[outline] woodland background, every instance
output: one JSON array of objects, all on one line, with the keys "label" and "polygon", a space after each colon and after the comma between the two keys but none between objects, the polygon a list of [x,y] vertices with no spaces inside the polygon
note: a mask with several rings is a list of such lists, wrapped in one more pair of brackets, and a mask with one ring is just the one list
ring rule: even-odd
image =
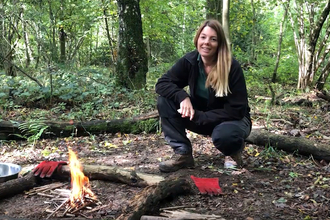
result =
[{"label": "woodland background", "polygon": [[[205,18],[214,18],[221,21],[231,44],[233,54],[242,64],[247,82],[251,107],[261,105],[261,109],[267,114],[271,115],[272,106],[284,99],[304,94],[307,99],[315,92],[328,98],[329,84],[327,80],[330,71],[329,52],[330,46],[329,41],[330,23],[329,19],[330,1],[294,0],[273,1],[239,0],[197,0],[174,1],[160,0],[126,0],[110,1],[106,0],[86,1],[65,0],[55,1],[32,0],[22,1],[0,0],[0,108],[2,121],[21,122],[19,128],[23,133],[12,137],[37,139],[47,132],[48,125],[44,123],[45,120],[70,122],[125,118],[153,111],[156,105],[155,82],[181,56],[194,49],[193,40],[196,29]],[[144,127],[145,132],[158,130],[158,122]],[[8,134],[1,133],[3,139],[8,139]]]},{"label": "woodland background", "polygon": [[[330,98],[329,94],[330,48],[330,0],[116,0],[81,0],[0,0],[0,161],[18,164],[28,171],[44,160],[67,160],[67,151],[69,147],[78,153],[79,160],[84,164],[113,166],[135,171],[159,175],[167,180],[180,177],[191,183],[190,175],[218,178],[224,194],[220,196],[201,196],[195,186],[190,192],[171,201],[154,200],[145,195],[136,196],[140,188],[93,180],[92,185],[98,196],[108,206],[91,216],[109,219],[129,219],[120,217],[137,204],[136,198],[146,201],[152,201],[150,214],[159,215],[160,207],[191,207],[199,214],[216,214],[228,219],[329,219],[330,191],[329,183],[330,175],[330,127]],[[216,18],[222,23],[234,56],[241,64],[246,78],[253,128],[243,152],[244,169],[231,172],[223,168],[224,157],[213,145],[210,138],[188,132],[188,137],[192,140],[196,167],[192,170],[183,169],[169,174],[159,173],[158,162],[170,158],[173,152],[162,136],[156,108],[156,95],[154,88],[157,79],[173,65],[177,59],[194,49],[193,38],[200,23],[207,18]],[[17,187],[9,181],[0,186],[0,215],[33,219],[45,219],[46,204],[35,196],[28,198],[23,193],[4,199],[4,194],[17,194]],[[25,178],[14,179],[21,182]],[[142,201],[142,210],[146,207]]]}]

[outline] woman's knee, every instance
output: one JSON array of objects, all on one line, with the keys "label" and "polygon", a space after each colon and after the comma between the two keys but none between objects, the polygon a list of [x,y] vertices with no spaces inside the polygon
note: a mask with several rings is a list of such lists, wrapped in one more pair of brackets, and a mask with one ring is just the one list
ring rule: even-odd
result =
[{"label": "woman's knee", "polygon": [[213,131],[212,134],[212,139],[213,143],[217,149],[227,156],[232,154],[240,150],[244,143],[244,135],[242,131],[238,125],[232,124],[225,124],[217,126]]},{"label": "woman's knee", "polygon": [[160,116],[163,117],[173,117],[177,115],[178,113],[176,109],[177,109],[176,105],[175,105],[174,101],[171,100],[163,97],[162,96],[158,96],[157,103],[157,108]]}]

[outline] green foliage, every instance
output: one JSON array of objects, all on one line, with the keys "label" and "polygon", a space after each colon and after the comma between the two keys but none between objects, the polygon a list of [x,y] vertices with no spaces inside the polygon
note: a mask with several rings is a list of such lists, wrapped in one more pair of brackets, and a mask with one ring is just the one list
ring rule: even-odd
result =
[{"label": "green foliage", "polygon": [[47,129],[48,127],[49,126],[45,124],[44,120],[33,120],[35,121],[26,122],[19,125],[19,129],[26,135],[22,136],[22,137],[27,139],[29,142],[33,142],[39,139],[44,133]]},{"label": "green foliage", "polygon": [[136,133],[140,133],[141,131],[147,133],[154,132],[160,129],[158,128],[159,124],[159,123],[157,119],[148,119],[150,120],[146,120],[138,122],[135,130]]},{"label": "green foliage", "polygon": [[144,0],[140,2],[143,25],[143,30],[144,36],[150,41],[152,65],[157,65],[161,62],[172,62],[176,59],[189,51],[194,49],[193,38],[197,29],[204,17],[204,12],[200,9],[204,7],[204,1],[197,1],[189,0],[182,4],[182,2],[178,1],[154,0]]},{"label": "green foliage", "polygon": [[[201,21],[205,19],[205,0],[198,1],[188,0],[184,2],[180,1],[152,0],[140,0],[140,6],[142,15],[143,33],[144,41],[150,54],[149,61],[149,69],[147,75],[147,86],[143,89],[132,91],[119,87],[115,84],[112,55],[116,58],[117,49],[118,25],[117,2],[108,0],[98,1],[64,2],[50,1],[45,4],[35,1],[14,2],[8,1],[3,3],[0,16],[2,30],[11,30],[12,23],[18,23],[11,43],[17,42],[13,55],[13,63],[18,66],[41,83],[44,87],[40,87],[34,82],[15,69],[16,77],[6,76],[4,70],[0,70],[0,108],[3,113],[0,117],[7,118],[8,112],[21,109],[14,117],[21,120],[32,120],[40,118],[66,120],[85,120],[115,118],[121,118],[144,113],[155,109],[157,96],[154,91],[154,87],[159,77],[169,69],[178,58],[187,52],[194,49],[193,40],[195,32]],[[268,111],[271,107],[269,102],[260,99],[254,100],[255,96],[271,96],[270,85],[274,88],[276,96],[283,94],[287,91],[289,86],[295,86],[298,78],[298,60],[292,32],[289,21],[286,22],[282,45],[280,64],[277,71],[277,80],[275,84],[269,84],[271,78],[274,71],[278,47],[279,25],[283,15],[283,5],[275,1],[254,1],[255,17],[253,17],[251,1],[233,0],[230,5],[230,30],[234,57],[243,65],[251,104],[263,102],[263,111]],[[59,55],[60,51],[58,37],[60,27],[63,27],[66,34],[66,48],[67,62],[59,65]],[[18,35],[24,36],[27,32],[31,61],[30,66],[26,68],[27,53],[23,38],[18,39]],[[9,52],[7,46],[8,39],[0,40],[0,53],[5,55]],[[104,26],[105,16],[108,20],[110,39],[108,39]],[[256,34],[256,46],[252,46],[252,33],[254,29]],[[318,9],[324,7],[325,1],[314,4]],[[251,51],[256,52],[256,60],[251,60]],[[4,68],[4,62],[0,59],[0,68]],[[330,85],[326,83],[325,88],[329,92]],[[322,29],[322,38],[326,32]],[[24,21],[26,30],[22,29]],[[111,65],[111,69],[105,68]]]},{"label": "green foliage", "polygon": [[[0,77],[0,82],[3,86],[0,89],[0,93],[5,94],[0,97],[0,107],[6,111],[10,111],[20,106],[35,108],[41,108],[26,114],[20,114],[21,120],[28,120],[37,119],[41,117],[53,120],[54,114],[62,120],[85,120],[115,118],[120,118],[144,113],[155,109],[156,103],[156,95],[153,90],[144,89],[132,91],[116,86],[113,79],[107,69],[90,67],[78,70],[70,69],[61,69],[52,73],[53,81],[53,90],[52,95],[48,79],[42,79],[45,88],[41,88],[37,86],[32,82],[22,77]],[[12,90],[13,97],[9,98],[9,90]],[[149,84],[147,88],[151,88],[155,85]]]},{"label": "green foliage", "polygon": [[160,64],[155,67],[150,67],[148,72],[147,75],[147,89],[149,89],[153,90],[156,83],[158,79],[159,78],[170,69],[173,64],[171,63],[163,63],[161,64]]},{"label": "green foliage", "polygon": [[273,158],[277,159],[281,159],[279,158],[283,157],[283,153],[272,146],[268,146],[270,145],[264,147],[266,148],[260,153],[260,157],[264,158],[266,160]]}]

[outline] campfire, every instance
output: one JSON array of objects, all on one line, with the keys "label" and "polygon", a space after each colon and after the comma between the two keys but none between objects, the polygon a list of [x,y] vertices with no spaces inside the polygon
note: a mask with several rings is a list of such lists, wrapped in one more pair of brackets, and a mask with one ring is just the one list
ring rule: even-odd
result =
[{"label": "campfire", "polygon": [[70,149],[69,150],[69,164],[71,176],[71,186],[70,203],[70,207],[72,207],[72,209],[79,209],[79,207],[88,205],[88,204],[92,202],[97,201],[95,194],[91,191],[88,177],[85,176],[82,171],[82,167],[74,152]]},{"label": "campfire", "polygon": [[[31,195],[37,194],[51,198],[51,201],[46,203],[56,206],[54,210],[49,209],[45,210],[51,214],[46,218],[48,219],[55,215],[58,217],[74,217],[78,215],[88,218],[88,214],[96,211],[102,208],[101,203],[91,189],[88,177],[85,176],[82,171],[82,166],[77,157],[75,153],[69,148],[69,163],[71,178],[71,189],[59,189],[59,187],[62,187],[67,184],[60,183],[56,183],[46,186],[36,187],[32,190],[26,194]],[[49,193],[49,194],[45,193],[46,191]],[[83,210],[88,210],[84,212]]]}]

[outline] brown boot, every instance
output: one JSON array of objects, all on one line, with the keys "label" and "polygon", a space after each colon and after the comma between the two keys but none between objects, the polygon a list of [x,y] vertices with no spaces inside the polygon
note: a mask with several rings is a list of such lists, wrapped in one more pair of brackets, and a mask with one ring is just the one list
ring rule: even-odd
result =
[{"label": "brown boot", "polygon": [[170,172],[174,172],[180,169],[185,168],[193,168],[194,166],[194,160],[192,155],[190,154],[184,155],[174,154],[172,158],[170,160],[162,162],[159,165],[159,170],[162,172],[166,172],[166,173]]}]

